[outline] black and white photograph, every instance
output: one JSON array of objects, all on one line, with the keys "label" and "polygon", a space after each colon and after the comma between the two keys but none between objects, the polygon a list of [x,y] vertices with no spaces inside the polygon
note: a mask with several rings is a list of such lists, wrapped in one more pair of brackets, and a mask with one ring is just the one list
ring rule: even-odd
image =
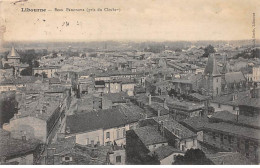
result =
[{"label": "black and white photograph", "polygon": [[234,165],[260,165],[260,159],[260,0],[43,0],[0,0],[0,165],[122,165]]}]

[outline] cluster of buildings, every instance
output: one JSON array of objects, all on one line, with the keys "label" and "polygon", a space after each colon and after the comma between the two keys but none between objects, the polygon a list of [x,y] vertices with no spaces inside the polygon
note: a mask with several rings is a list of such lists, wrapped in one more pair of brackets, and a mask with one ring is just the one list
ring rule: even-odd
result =
[{"label": "cluster of buildings", "polygon": [[[191,47],[190,49],[177,52],[166,51],[157,54],[149,52],[112,52],[98,51],[94,54],[84,53],[74,57],[68,57],[63,53],[59,53],[55,58],[44,56],[39,60],[40,66],[32,69],[32,76],[23,76],[8,72],[11,68],[1,69],[5,75],[0,81],[0,93],[14,92],[17,103],[17,112],[8,122],[3,124],[0,131],[1,137],[1,156],[1,164],[48,164],[52,165],[69,164],[114,164],[118,165],[129,164],[174,164],[179,155],[184,156],[189,149],[201,149],[213,164],[259,164],[260,133],[259,118],[260,111],[259,64],[252,64],[252,73],[241,71],[234,71],[224,51],[212,54],[207,58],[200,58],[203,53],[201,48]],[[19,54],[13,47],[7,57],[7,63],[15,68],[21,66]],[[227,156],[232,159],[227,160]],[[220,56],[223,60],[219,61]]]}]

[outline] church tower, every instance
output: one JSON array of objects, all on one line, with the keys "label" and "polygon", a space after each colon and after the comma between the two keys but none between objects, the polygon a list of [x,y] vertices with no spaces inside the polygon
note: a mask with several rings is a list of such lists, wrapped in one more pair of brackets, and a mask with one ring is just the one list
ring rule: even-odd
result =
[{"label": "church tower", "polygon": [[221,75],[218,69],[218,66],[216,61],[215,56],[216,55],[212,54],[208,57],[208,61],[204,71],[204,89],[209,93],[207,94],[214,97],[217,96],[221,94]]}]

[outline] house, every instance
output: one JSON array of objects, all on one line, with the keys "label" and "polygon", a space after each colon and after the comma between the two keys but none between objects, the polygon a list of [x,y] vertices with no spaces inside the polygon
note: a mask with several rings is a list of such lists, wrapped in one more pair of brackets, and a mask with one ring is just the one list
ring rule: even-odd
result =
[{"label": "house", "polygon": [[181,123],[188,128],[192,130],[198,134],[198,140],[201,144],[205,144],[211,146],[211,148],[214,148],[219,151],[226,152],[238,152],[249,159],[252,163],[259,163],[259,137],[260,133],[259,129],[252,127],[250,123],[245,124],[246,121],[242,121],[239,123],[234,124],[231,119],[230,121],[221,120],[217,120],[213,118],[213,120],[209,120],[208,118],[204,117],[193,117],[195,118],[190,118],[183,121]]},{"label": "house", "polygon": [[136,129],[127,131],[126,136],[126,159],[127,163],[132,164],[160,164],[160,161],[153,155],[149,155],[150,152],[153,152],[161,146],[167,146],[168,144],[167,139],[161,135],[156,126],[148,125]]},{"label": "house", "polygon": [[135,134],[138,136],[141,141],[146,147],[149,151],[153,151],[161,146],[165,146],[168,145],[168,142],[166,138],[162,136],[158,130],[157,131],[157,127],[151,126],[145,126],[134,130]]},{"label": "house", "polygon": [[216,165],[248,165],[252,164],[249,159],[237,152],[217,152],[219,153],[206,154],[206,157],[210,160]]},{"label": "house", "polygon": [[168,102],[167,100],[167,107],[169,108],[170,112],[175,119],[179,120],[191,117],[200,116],[204,115],[204,105],[203,103],[199,103],[184,101],[169,100]]},{"label": "house", "polygon": [[132,110],[125,106],[120,106],[110,109],[104,109],[76,115],[72,115],[67,117],[66,126],[66,137],[72,136],[76,136],[76,143],[84,145],[93,144],[102,145],[121,144],[125,145],[125,134],[127,130],[136,128],[138,124],[139,119],[143,117],[141,112]]},{"label": "house", "polygon": [[18,113],[14,115],[14,117],[10,119],[9,123],[5,123],[3,126],[3,129],[10,131],[14,137],[19,137],[24,136],[28,139],[37,139],[44,143],[50,143],[55,136],[58,127],[63,121],[65,117],[65,111],[68,107],[67,96],[63,97],[59,95],[55,96],[41,94],[37,97],[30,97],[29,99],[23,98],[23,102],[20,102]]},{"label": "house", "polygon": [[61,134],[60,133],[61,136],[56,142],[51,144],[47,147],[47,151],[43,157],[42,161],[42,164],[53,165],[106,165],[114,163],[113,159],[116,158],[115,164],[119,164],[120,158],[122,163],[123,163],[124,156],[124,152],[118,153],[115,151],[120,151],[120,147],[116,146],[101,146],[81,145],[76,143],[76,141],[75,137],[65,137]]},{"label": "house", "polygon": [[37,140],[33,139],[28,140],[24,137],[20,137],[19,139],[16,139],[12,137],[10,132],[0,129],[0,149],[1,147],[0,153],[0,157],[1,159],[0,164],[2,165],[11,164],[28,165],[32,165],[36,163],[39,158],[40,153],[42,148],[41,142]]},{"label": "house", "polygon": [[258,65],[259,66],[254,66],[252,72],[253,70],[252,80],[255,82],[260,82],[260,66]]},{"label": "house", "polygon": [[126,92],[121,92],[117,93],[111,93],[103,94],[102,99],[102,109],[105,109],[112,108],[112,107],[117,105],[123,103],[123,104],[129,102],[129,97]]},{"label": "house", "polygon": [[184,156],[185,152],[182,151],[175,148],[171,146],[162,146],[156,149],[155,150],[155,151],[149,153],[150,156],[155,155],[157,156],[159,161],[160,161],[160,165],[171,165],[175,162],[176,156],[180,155]]},{"label": "house", "polygon": [[169,116],[159,116],[153,118],[156,123],[160,129],[160,130],[164,136],[165,137],[166,137],[171,145],[175,148],[184,152],[191,148],[196,149],[198,145],[197,142],[197,135],[191,131]]},{"label": "house", "polygon": [[46,74],[47,78],[52,78],[56,76],[56,74],[60,68],[59,66],[43,66],[41,67],[33,68],[33,74],[34,76],[39,75]]}]

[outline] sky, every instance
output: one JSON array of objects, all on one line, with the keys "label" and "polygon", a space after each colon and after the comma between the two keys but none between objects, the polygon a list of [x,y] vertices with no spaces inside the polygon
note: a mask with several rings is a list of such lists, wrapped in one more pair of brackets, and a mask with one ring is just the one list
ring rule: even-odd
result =
[{"label": "sky", "polygon": [[[157,41],[178,41],[182,40],[187,41],[210,40],[235,40],[252,39],[252,27],[253,13],[255,13],[256,27],[256,38],[259,38],[260,16],[260,0],[160,0],[64,0],[19,0],[26,2],[11,3],[15,0],[2,0],[0,3],[0,39],[7,42],[18,41],[91,41],[121,40],[142,41],[148,40]],[[47,12],[21,12],[21,8],[36,8],[47,9]],[[65,8],[82,9],[95,9],[95,12],[67,12]],[[111,8],[120,9],[120,11],[110,12],[104,11],[105,8]],[[64,9],[64,12],[55,12],[54,8]],[[99,7],[102,11],[97,11]]]}]

